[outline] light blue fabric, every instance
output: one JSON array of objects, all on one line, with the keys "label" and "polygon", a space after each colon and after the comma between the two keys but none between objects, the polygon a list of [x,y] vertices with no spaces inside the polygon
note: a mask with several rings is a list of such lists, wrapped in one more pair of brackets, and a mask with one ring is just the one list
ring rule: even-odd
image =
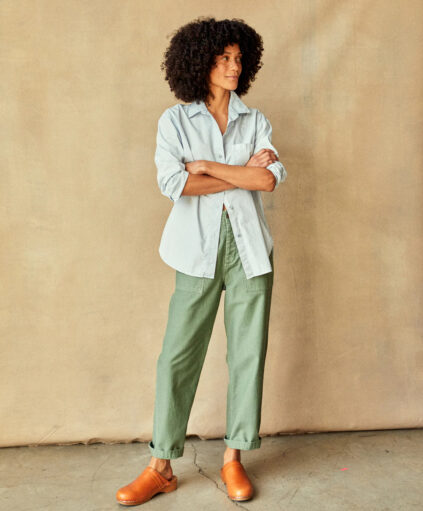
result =
[{"label": "light blue fabric", "polygon": [[[210,160],[228,164],[245,166],[252,155],[264,148],[271,149],[280,157],[271,141],[272,127],[265,115],[256,108],[249,108],[234,91],[230,91],[227,128],[223,136],[216,121],[207,108],[204,101],[175,105],[166,109],[159,118],[154,161],[157,168],[157,180],[161,193],[173,201],[173,206],[164,228],[159,247],[159,253],[163,261],[174,269],[192,276],[214,278],[218,251],[220,223],[223,205],[227,208],[241,261],[247,279],[273,271],[269,257],[273,245],[273,239],[264,214],[261,191],[236,188],[215,193],[191,196],[181,195],[189,174],[185,169],[185,163],[197,160]],[[286,169],[279,160],[267,166],[276,178],[275,190],[287,177]]]}]

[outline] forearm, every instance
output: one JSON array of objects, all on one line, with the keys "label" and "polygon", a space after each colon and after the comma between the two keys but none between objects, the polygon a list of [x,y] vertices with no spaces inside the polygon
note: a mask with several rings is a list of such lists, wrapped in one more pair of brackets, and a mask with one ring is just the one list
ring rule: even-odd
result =
[{"label": "forearm", "polygon": [[237,187],[249,190],[256,190],[269,191],[273,190],[275,179],[271,171],[264,167],[230,165],[212,161],[206,161],[205,164],[207,174],[233,184]]},{"label": "forearm", "polygon": [[222,179],[205,174],[192,174],[190,173],[188,177],[184,188],[181,195],[201,195],[219,192],[225,190],[237,188],[237,186]]}]

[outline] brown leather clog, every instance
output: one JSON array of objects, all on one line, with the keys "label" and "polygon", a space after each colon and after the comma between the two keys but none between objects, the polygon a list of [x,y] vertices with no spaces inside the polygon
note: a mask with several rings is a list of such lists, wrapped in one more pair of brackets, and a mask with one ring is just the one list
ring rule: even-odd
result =
[{"label": "brown leather clog", "polygon": [[242,501],[250,499],[253,494],[253,486],[241,462],[237,460],[233,460],[224,464],[220,472],[222,481],[226,484],[228,495],[231,500]]},{"label": "brown leather clog", "polygon": [[133,481],[129,484],[119,489],[116,494],[116,498],[119,503],[125,505],[136,505],[141,504],[151,499],[156,494],[160,492],[170,492],[177,489],[177,476],[174,475],[171,480],[166,479],[160,472],[148,465],[143,472]]}]

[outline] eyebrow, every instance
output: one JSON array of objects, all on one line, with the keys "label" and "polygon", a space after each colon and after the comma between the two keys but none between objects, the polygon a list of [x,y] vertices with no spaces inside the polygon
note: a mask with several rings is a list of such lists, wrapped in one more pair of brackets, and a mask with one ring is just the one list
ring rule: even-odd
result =
[{"label": "eyebrow", "polygon": [[[224,54],[229,54],[234,53],[236,52],[232,52],[224,51],[223,55]],[[241,55],[242,55],[242,52],[239,52],[236,54]]]}]

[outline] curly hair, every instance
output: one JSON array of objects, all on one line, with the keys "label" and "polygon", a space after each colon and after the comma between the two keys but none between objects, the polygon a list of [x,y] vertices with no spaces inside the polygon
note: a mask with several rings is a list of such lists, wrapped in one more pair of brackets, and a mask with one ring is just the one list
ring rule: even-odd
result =
[{"label": "curly hair", "polygon": [[206,100],[209,93],[209,88],[207,78],[215,62],[215,56],[223,54],[225,46],[238,43],[242,54],[242,70],[235,92],[240,96],[244,95],[249,89],[257,73],[262,66],[263,41],[261,36],[241,19],[226,19],[219,21],[212,17],[204,17],[200,16],[193,21],[177,29],[173,35],[169,45],[164,54],[164,59],[160,65],[161,70],[165,70],[165,78],[177,98],[185,102],[192,102],[198,100]]}]

